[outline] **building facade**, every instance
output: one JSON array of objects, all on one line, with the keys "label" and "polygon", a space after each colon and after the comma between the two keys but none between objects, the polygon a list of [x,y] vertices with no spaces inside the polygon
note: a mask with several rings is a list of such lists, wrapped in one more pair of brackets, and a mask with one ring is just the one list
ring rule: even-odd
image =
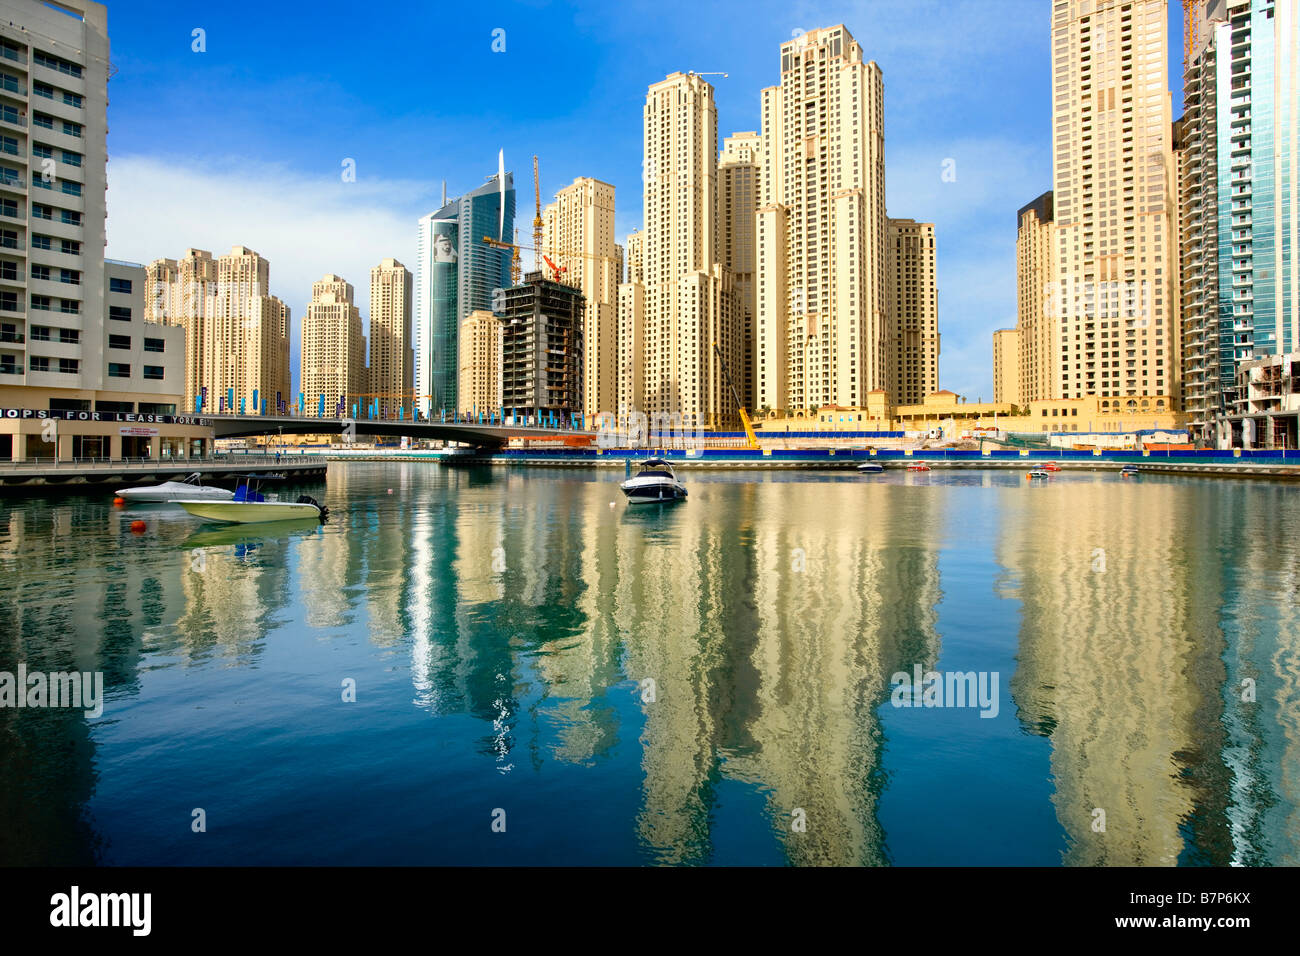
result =
[{"label": "building facade", "polygon": [[182,326],[187,332],[187,369],[184,400],[188,411],[214,413],[273,411],[291,405],[289,345],[290,308],[269,292],[269,262],[248,247],[234,246],[229,254],[214,259],[208,251],[189,249],[181,260],[155,259],[146,269],[149,288],[146,306],[150,320]]},{"label": "building facade", "polygon": [[306,309],[302,323],[300,373],[306,413],[313,415],[320,411],[322,396],[325,416],[352,415],[354,406],[360,411],[369,406],[366,344],[359,311],[355,304],[353,286],[340,276],[328,273],[313,284],[311,300]]},{"label": "building facade", "polygon": [[940,347],[938,324],[936,256],[934,224],[892,218],[887,220],[887,313],[891,323],[890,338],[892,350],[890,361],[895,388],[894,399],[899,404],[915,404],[938,389],[938,362]]},{"label": "building facade", "polygon": [[1015,367],[1018,377],[1016,391],[1023,401],[1044,400],[1060,397],[1061,391],[1059,348],[1056,310],[1056,248],[1053,239],[1053,197],[1050,190],[1017,211],[1017,343],[1019,354]]},{"label": "building facade", "polygon": [[744,407],[753,409],[755,396],[756,230],[760,174],[762,166],[760,135],[751,131],[736,133],[724,140],[719,165],[719,221],[722,265],[731,272],[740,307],[740,327],[742,354],[739,370],[732,371]]},{"label": "building facade", "polygon": [[583,326],[584,360],[584,415],[592,421],[600,412],[614,412],[617,400],[617,376],[618,286],[621,282],[619,249],[614,241],[615,186],[587,177],[580,177],[556,194],[555,199],[543,211],[543,250],[562,271],[561,281],[579,289],[585,300]]},{"label": "building facade", "polygon": [[505,290],[503,307],[499,311],[503,328],[501,370],[504,414],[524,423],[552,418],[567,422],[571,416],[582,412],[584,300],[576,287],[545,278],[539,271],[524,275],[522,283]]},{"label": "building facade", "polygon": [[[675,73],[648,88],[643,115],[644,147],[644,238],[640,251],[642,283],[631,283],[634,289],[620,293],[620,326],[631,333],[619,341],[619,372],[625,377],[634,368],[638,388],[619,387],[619,395],[629,399],[619,411],[676,416],[693,427],[732,427],[739,422],[738,410],[726,385],[719,351],[733,375],[738,375],[743,354],[739,306],[730,271],[721,264],[719,250],[717,116],[713,87],[697,74]],[[629,259],[636,274],[635,255],[629,236]]]},{"label": "building facade", "polygon": [[1292,353],[1300,344],[1300,278],[1294,260],[1300,233],[1300,151],[1296,131],[1300,129],[1299,0],[1198,0],[1188,5],[1184,82],[1186,162],[1182,196],[1183,242],[1185,400],[1192,430],[1206,442],[1219,438],[1216,418],[1236,416],[1242,385],[1241,367],[1265,356]]},{"label": "building facade", "polygon": [[762,90],[762,169],[757,226],[757,406],[774,409],[811,409],[829,404],[859,406],[872,389],[894,390],[892,328],[888,307],[882,74],[843,25],[809,31],[780,45],[781,84]]},{"label": "building facade", "polygon": [[1021,352],[1019,339],[1021,332],[1017,329],[1000,329],[993,332],[993,373],[994,403],[1007,403],[1019,406],[1023,401],[1020,390],[1020,373],[1019,364]]},{"label": "building facade", "polygon": [[503,322],[490,311],[477,310],[469,314],[461,326],[458,347],[459,374],[458,393],[460,404],[459,411],[464,415],[495,412],[502,408],[503,385],[502,379]]},{"label": "building facade", "polygon": [[412,342],[412,304],[413,276],[403,264],[392,258],[385,258],[370,271],[369,356],[368,390],[377,404],[381,418],[396,418],[401,408],[404,416],[409,415],[413,403],[414,357]]},{"label": "building facade", "polygon": [[171,458],[206,452],[212,432],[183,414],[185,333],[146,321],[144,269],[136,264],[105,260],[107,88],[110,72],[106,9],[102,4],[72,0],[60,5],[75,15],[38,3],[0,0],[0,411],[0,460],[52,458]]},{"label": "building facade", "polygon": [[1181,378],[1177,237],[1176,163],[1173,149],[1167,62],[1167,0],[1067,0],[1054,4],[1051,18],[1053,137],[1053,185],[1058,373],[1061,397],[1178,396]]},{"label": "building facade", "polygon": [[456,393],[459,368],[457,357],[460,323],[473,310],[491,310],[500,303],[500,291],[511,286],[510,251],[484,242],[485,237],[508,243],[514,239],[515,194],[511,172],[490,176],[485,184],[419,219],[414,290],[414,316],[415,386],[417,406],[427,416],[457,408]]}]

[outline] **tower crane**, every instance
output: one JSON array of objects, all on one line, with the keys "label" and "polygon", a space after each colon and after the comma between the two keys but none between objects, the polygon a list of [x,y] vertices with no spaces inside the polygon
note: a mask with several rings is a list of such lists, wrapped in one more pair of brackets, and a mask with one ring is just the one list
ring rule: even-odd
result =
[{"label": "tower crane", "polygon": [[534,271],[541,271],[541,248],[543,240],[543,225],[540,196],[540,186],[538,156],[534,154],[533,161],[534,182],[535,190],[535,217],[533,223],[533,247],[535,252],[534,263]]},{"label": "tower crane", "polygon": [[[543,260],[552,272],[555,281],[560,281],[561,274],[567,271],[568,266],[559,266],[549,257],[553,256],[557,259],[570,258],[579,258],[600,261],[618,262],[617,257],[570,250],[544,249],[540,244],[531,247],[523,245],[502,242],[489,236],[483,236],[482,240],[485,245],[496,248],[513,250],[513,261],[517,261],[519,250],[532,248],[537,259]],[[536,271],[541,271],[541,266],[539,262]]]}]

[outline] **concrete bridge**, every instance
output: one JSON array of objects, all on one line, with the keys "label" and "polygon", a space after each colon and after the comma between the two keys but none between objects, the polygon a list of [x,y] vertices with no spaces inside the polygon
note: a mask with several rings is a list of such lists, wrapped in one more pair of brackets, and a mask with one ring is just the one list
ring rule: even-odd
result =
[{"label": "concrete bridge", "polygon": [[594,437],[595,433],[568,428],[474,423],[360,418],[323,418],[299,416],[205,415],[200,416],[212,422],[214,438],[227,438],[305,434],[336,434],[354,437],[388,437],[407,436],[421,440],[455,441],[483,448],[497,448],[506,445],[510,438],[536,438],[582,436]]}]

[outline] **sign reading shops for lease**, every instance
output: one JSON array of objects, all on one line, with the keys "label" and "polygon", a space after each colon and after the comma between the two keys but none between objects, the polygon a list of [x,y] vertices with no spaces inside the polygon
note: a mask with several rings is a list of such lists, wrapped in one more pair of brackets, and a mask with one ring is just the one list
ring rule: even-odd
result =
[{"label": "sign reading shops for lease", "polygon": [[154,437],[160,434],[159,429],[150,427],[132,426],[119,428],[119,432],[122,436],[145,437]]},{"label": "sign reading shops for lease", "polygon": [[136,423],[170,425],[211,426],[212,420],[201,417],[118,412],[56,411],[40,409],[4,408],[0,410],[0,420],[40,420],[53,419],[69,421],[119,423]]}]

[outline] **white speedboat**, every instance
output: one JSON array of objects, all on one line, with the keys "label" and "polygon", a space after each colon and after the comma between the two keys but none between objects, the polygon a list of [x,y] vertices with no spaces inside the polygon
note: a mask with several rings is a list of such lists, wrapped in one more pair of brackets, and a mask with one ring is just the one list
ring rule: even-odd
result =
[{"label": "white speedboat", "polygon": [[640,470],[635,476],[622,483],[620,487],[630,503],[675,501],[684,499],[687,494],[686,488],[676,477],[669,463],[662,459],[648,459],[640,463]]},{"label": "white speedboat", "polygon": [[230,501],[216,501],[208,499],[176,499],[175,503],[193,515],[215,521],[241,523],[280,521],[313,517],[323,521],[328,517],[328,509],[306,495],[299,496],[295,502],[281,501],[277,495],[265,495],[258,491],[255,483],[239,485]]},{"label": "white speedboat", "polygon": [[1026,475],[1026,480],[1045,480],[1050,479],[1051,475],[1048,471],[1041,469],[1030,470]]},{"label": "white speedboat", "polygon": [[208,485],[202,485],[200,473],[194,472],[181,481],[166,481],[156,485],[122,489],[114,493],[128,502],[173,502],[181,499],[215,501],[230,501],[234,496],[234,491]]},{"label": "white speedboat", "polygon": [[883,473],[884,469],[882,464],[874,462],[865,462],[857,465],[857,470],[861,473],[876,474]]}]

